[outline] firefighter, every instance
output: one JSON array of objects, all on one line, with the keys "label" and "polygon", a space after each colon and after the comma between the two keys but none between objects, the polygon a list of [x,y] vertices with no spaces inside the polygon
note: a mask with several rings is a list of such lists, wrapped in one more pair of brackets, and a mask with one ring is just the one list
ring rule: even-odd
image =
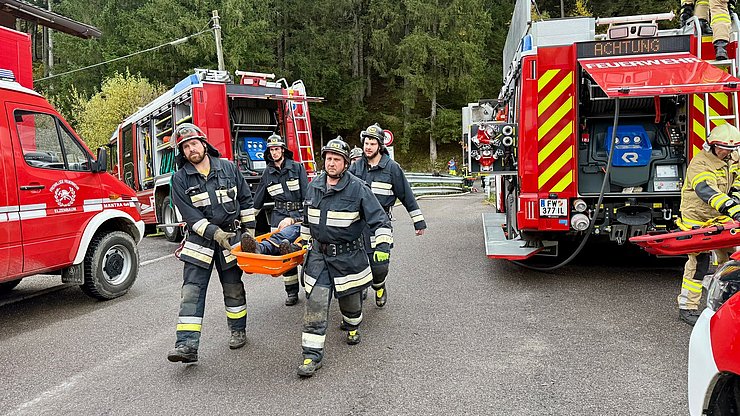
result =
[{"label": "firefighter", "polygon": [[[301,220],[303,216],[302,205],[308,184],[307,174],[303,165],[294,161],[292,151],[288,149],[285,140],[277,134],[272,134],[267,141],[267,147],[269,152],[265,157],[268,163],[255,194],[255,208],[260,209],[264,206],[265,202],[274,201],[274,206],[270,221],[273,231]],[[283,276],[283,280],[287,297],[285,301],[285,306],[292,306],[298,303],[299,285],[297,267],[286,272]]]},{"label": "firefighter", "polygon": [[207,138],[197,126],[185,122],[176,128],[174,135],[179,152],[177,156],[178,171],[172,176],[172,192],[175,205],[187,225],[187,236],[179,252],[179,258],[184,262],[183,281],[175,347],[168,355],[169,361],[189,363],[197,361],[206,294],[212,269],[215,265],[222,286],[228,326],[231,332],[229,347],[235,349],[243,347],[246,343],[246,318],[247,314],[244,284],[241,280],[242,272],[237,265],[236,257],[230,252],[232,245],[239,242],[240,234],[246,232],[254,234],[255,220],[252,198],[248,185],[234,163],[219,158],[219,152],[207,142]]},{"label": "firefighter", "polygon": [[[736,0],[696,0],[696,6],[694,5],[695,0],[683,0],[680,13],[680,21],[682,28],[692,16],[696,15],[699,19],[702,35],[712,35],[716,60],[727,60],[728,57],[726,48],[730,37],[731,21],[731,14],[735,12]],[[711,14],[711,25],[707,22]]]},{"label": "firefighter", "polygon": [[[416,235],[423,235],[426,225],[424,218],[407,180],[400,166],[390,158],[388,151],[384,144],[384,134],[382,129],[377,123],[361,132],[364,153],[363,158],[350,167],[350,172],[365,181],[370,187],[386,213],[390,217],[391,210],[397,199],[404,205],[414,223]],[[389,267],[389,258],[379,259],[374,256],[375,242],[371,234],[371,230],[366,230],[365,235],[366,251],[369,257],[373,275],[373,288],[375,292],[375,299],[377,307],[383,307],[387,301],[387,290],[385,286],[385,282]]]},{"label": "firefighter", "polygon": [[325,171],[312,181],[307,191],[305,218],[301,227],[301,235],[304,241],[310,241],[305,263],[303,280],[307,298],[302,337],[302,348],[303,360],[296,373],[303,377],[310,377],[322,366],[329,308],[332,295],[338,298],[339,306],[347,332],[346,344],[354,345],[360,342],[359,326],[363,318],[361,294],[372,282],[372,273],[364,248],[363,230],[369,229],[373,234],[376,244],[374,254],[377,258],[388,258],[392,236],[389,219],[378,202],[364,182],[350,174],[345,173],[350,163],[348,146],[340,137],[329,141],[320,151],[325,162]]},{"label": "firefighter", "polygon": [[[702,151],[695,155],[688,166],[685,184],[682,189],[681,208],[681,215],[676,224],[683,230],[704,226],[709,221],[723,215],[740,221],[740,179],[737,162],[732,159],[731,155],[740,145],[740,131],[732,124],[722,124],[713,129]],[[699,315],[698,309],[702,291],[702,280],[708,272],[710,261],[710,252],[688,254],[678,301],[680,319],[691,325],[695,324]],[[719,265],[728,260],[728,250],[713,250]]]},{"label": "firefighter", "polygon": [[362,149],[358,148],[359,147],[354,147],[350,152],[350,163],[353,164],[359,160],[362,156],[363,152]]}]

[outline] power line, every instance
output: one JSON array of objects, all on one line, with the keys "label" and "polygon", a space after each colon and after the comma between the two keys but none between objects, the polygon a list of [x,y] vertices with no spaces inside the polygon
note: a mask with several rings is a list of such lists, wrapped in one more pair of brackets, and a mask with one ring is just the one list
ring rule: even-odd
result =
[{"label": "power line", "polygon": [[209,28],[194,34],[149,48],[144,50],[138,51],[127,55],[91,65],[85,67],[72,70],[48,76],[34,81],[34,82],[38,82],[85,70],[104,65],[144,53],[156,50],[166,46],[175,46],[183,43],[192,38],[211,31],[215,28]]}]

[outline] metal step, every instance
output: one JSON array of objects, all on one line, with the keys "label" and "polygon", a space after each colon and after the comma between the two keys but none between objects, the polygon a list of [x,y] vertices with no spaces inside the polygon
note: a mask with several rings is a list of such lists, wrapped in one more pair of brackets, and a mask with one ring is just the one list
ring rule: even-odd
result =
[{"label": "metal step", "polygon": [[487,257],[511,260],[523,260],[531,257],[537,254],[544,249],[558,244],[557,242],[545,241],[537,247],[526,247],[527,242],[518,238],[509,240],[506,237],[503,231],[503,226],[506,222],[506,214],[502,213],[482,213],[484,233],[484,239],[486,247],[486,253]]}]

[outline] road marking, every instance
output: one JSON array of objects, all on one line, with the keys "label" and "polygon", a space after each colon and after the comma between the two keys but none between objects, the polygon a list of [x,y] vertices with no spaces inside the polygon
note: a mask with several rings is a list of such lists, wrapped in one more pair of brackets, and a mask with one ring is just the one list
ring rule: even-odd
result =
[{"label": "road marking", "polygon": [[140,264],[141,267],[148,265],[161,260],[165,259],[169,257],[173,257],[175,255],[173,254],[167,254],[169,255],[162,256],[158,258],[153,259],[142,262]]}]

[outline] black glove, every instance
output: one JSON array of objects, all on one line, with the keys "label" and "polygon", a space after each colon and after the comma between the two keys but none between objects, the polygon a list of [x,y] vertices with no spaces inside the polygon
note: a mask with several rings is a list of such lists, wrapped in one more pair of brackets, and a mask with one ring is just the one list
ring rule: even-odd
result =
[{"label": "black glove", "polygon": [[679,13],[680,13],[679,19],[680,21],[680,27],[684,27],[689,19],[694,15],[694,5],[692,4],[682,4],[681,8]]}]

